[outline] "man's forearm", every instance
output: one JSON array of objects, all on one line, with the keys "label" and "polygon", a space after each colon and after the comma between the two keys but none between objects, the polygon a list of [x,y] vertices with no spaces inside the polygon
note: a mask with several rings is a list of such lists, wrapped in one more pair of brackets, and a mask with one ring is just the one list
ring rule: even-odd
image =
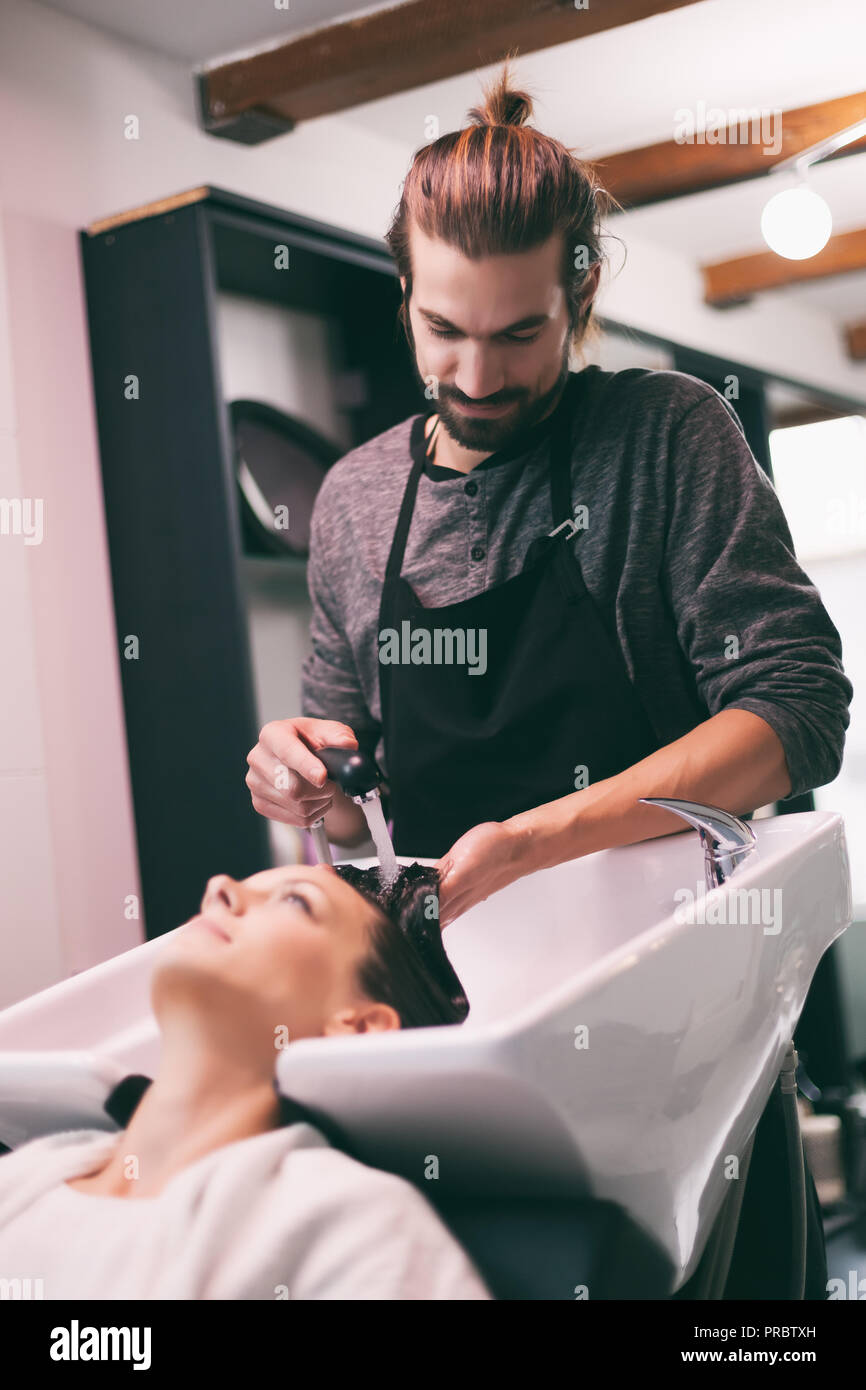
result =
[{"label": "man's forearm", "polygon": [[506,824],[519,835],[529,872],[600,850],[682,831],[683,821],[671,812],[638,803],[641,796],[656,796],[699,801],[740,815],[777,800],[791,792],[791,783],[782,743],[766,721],[750,711],[735,709],[720,712],[677,740],[615,776],[564,797],[509,818]]}]

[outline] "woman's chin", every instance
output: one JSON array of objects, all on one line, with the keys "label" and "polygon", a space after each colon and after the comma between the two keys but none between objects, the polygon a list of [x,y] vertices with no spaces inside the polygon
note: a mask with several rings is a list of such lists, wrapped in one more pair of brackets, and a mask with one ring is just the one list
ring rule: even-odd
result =
[{"label": "woman's chin", "polygon": [[198,932],[186,934],[181,928],[164,946],[154,963],[152,975],[152,987],[162,991],[168,988],[173,994],[176,987],[181,987],[192,995],[197,992],[195,982],[216,984],[219,980],[230,981],[230,972],[221,956],[224,943],[206,933]]}]

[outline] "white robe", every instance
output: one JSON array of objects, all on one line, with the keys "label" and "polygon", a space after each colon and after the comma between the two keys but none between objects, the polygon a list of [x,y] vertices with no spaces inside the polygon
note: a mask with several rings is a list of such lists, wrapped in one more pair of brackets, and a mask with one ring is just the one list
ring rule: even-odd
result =
[{"label": "white robe", "polygon": [[0,1298],[41,1297],[48,1299],[484,1300],[492,1297],[468,1257],[421,1194],[409,1181],[364,1165],[328,1145],[321,1133],[307,1123],[297,1123],[227,1144],[177,1172],[157,1196],[149,1198],[97,1196],[71,1189],[64,1180],[94,1170],[123,1139],[123,1132],[69,1131],[36,1139],[0,1157]]}]

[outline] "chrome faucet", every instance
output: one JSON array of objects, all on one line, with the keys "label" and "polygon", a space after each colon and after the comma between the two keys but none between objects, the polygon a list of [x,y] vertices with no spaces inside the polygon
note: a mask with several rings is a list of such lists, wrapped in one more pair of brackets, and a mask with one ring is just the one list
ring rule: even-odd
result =
[{"label": "chrome faucet", "polygon": [[679,815],[697,829],[704,848],[705,876],[708,891],[719,886],[732,875],[735,869],[757,846],[757,839],[749,823],[720,808],[685,800],[649,797],[639,799],[642,803],[658,806]]}]

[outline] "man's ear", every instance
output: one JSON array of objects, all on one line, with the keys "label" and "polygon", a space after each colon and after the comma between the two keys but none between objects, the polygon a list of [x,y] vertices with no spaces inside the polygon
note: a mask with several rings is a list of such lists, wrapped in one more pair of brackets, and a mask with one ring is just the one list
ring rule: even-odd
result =
[{"label": "man's ear", "polygon": [[349,1008],[339,1011],[331,1017],[325,1025],[323,1032],[325,1036],[334,1036],[381,1031],[389,1031],[401,1028],[401,1020],[396,1010],[390,1005],[371,1001],[360,1004],[354,1008]]},{"label": "man's ear", "polygon": [[591,268],[588,276],[587,281],[582,297],[582,302],[585,308],[589,304],[594,297],[597,291],[600,278],[601,268],[601,262],[596,262]]}]

